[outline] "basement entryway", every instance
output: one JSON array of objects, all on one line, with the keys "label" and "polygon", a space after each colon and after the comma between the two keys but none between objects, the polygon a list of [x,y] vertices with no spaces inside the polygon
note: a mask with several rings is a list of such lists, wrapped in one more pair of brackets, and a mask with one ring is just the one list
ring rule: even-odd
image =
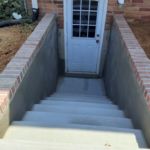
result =
[{"label": "basement entryway", "polygon": [[66,73],[94,74],[98,74],[99,72],[100,66],[101,52],[103,40],[104,28],[106,15],[107,5],[107,0],[68,0],[64,0],[64,4],[65,20],[64,24],[65,26],[65,65],[66,63],[65,69]]}]

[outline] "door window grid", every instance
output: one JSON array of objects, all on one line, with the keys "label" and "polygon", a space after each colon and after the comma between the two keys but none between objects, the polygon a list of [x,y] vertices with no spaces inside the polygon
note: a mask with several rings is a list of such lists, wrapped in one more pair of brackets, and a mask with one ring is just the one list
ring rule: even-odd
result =
[{"label": "door window grid", "polygon": [[96,23],[97,17],[97,13],[98,1],[92,0],[73,0],[73,27],[72,25],[73,29],[73,37],[88,37],[90,38],[95,37]]},{"label": "door window grid", "polygon": [[79,28],[79,37],[81,37],[81,16],[82,4],[82,0],[78,0],[80,1],[80,20],[79,25],[80,23]]}]

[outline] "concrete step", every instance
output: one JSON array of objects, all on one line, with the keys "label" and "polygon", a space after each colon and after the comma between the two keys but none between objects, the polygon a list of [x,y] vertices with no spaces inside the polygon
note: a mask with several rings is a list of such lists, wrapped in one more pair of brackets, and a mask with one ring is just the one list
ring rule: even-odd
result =
[{"label": "concrete step", "polygon": [[125,133],[125,134],[132,133],[135,135],[137,142],[139,147],[146,148],[147,148],[147,143],[146,145],[145,139],[141,131],[142,130],[130,129],[119,128],[111,127],[99,126],[81,125],[65,124],[54,125],[54,124],[43,122],[37,122],[21,121],[20,121],[13,122],[13,125],[26,126],[36,127],[49,128],[56,128],[73,129],[87,130],[98,131],[103,131],[110,132]]},{"label": "concrete step", "polygon": [[34,121],[47,122],[56,124],[66,123],[75,124],[92,125],[103,126],[107,126],[123,128],[133,128],[133,126],[131,120],[126,118],[108,117],[90,115],[86,115],[70,114],[66,114],[54,112],[48,113],[50,112],[29,112],[31,111],[27,112],[23,119],[25,121]]},{"label": "concrete step", "polygon": [[69,96],[61,95],[57,95],[55,96],[48,97],[44,100],[53,100],[58,101],[56,100],[63,101],[67,101],[80,102],[84,102],[97,103],[112,104],[112,102],[108,99],[106,97],[102,97],[98,98],[99,97],[95,98],[97,97],[90,97],[80,96],[82,97],[78,96],[68,95]]},{"label": "concrete step", "polygon": [[69,97],[82,98],[90,98],[95,99],[93,98],[98,99],[108,99],[107,96],[103,95],[95,95],[80,93],[70,93],[72,92],[68,93],[62,93],[57,92],[53,93],[50,97]]},{"label": "concrete step", "polygon": [[101,89],[99,89],[99,93],[96,93],[88,91],[84,92],[86,91],[82,91],[74,92],[69,90],[63,91],[58,91],[57,89],[57,94],[69,94],[67,93],[71,94],[74,94],[85,95],[89,96],[87,95],[91,96],[95,96],[98,97],[102,96],[106,96],[106,92]]},{"label": "concrete step", "polygon": [[101,93],[103,94],[105,90],[104,89],[104,85],[102,80],[94,79],[77,78],[63,78],[59,80],[57,88],[57,92],[62,93],[89,93],[96,95],[100,95]]},{"label": "concrete step", "polygon": [[[77,144],[61,143],[49,143],[51,142],[47,143],[35,142],[19,140],[0,140],[1,150],[61,150],[59,149],[64,150],[124,150],[131,149],[131,146],[123,145],[122,147],[116,146],[111,146],[107,144],[104,146],[99,145],[95,145],[89,146],[91,145]],[[150,150],[150,149],[143,149],[132,147],[132,150]]]},{"label": "concrete step", "polygon": [[117,105],[111,104],[96,103],[82,102],[65,101],[56,101],[48,100],[44,100],[39,104],[46,105],[56,106],[69,107],[76,107],[87,108],[91,109],[89,108],[96,108],[94,109],[98,108],[111,109],[115,109],[115,110],[119,109]]},{"label": "concrete step", "polygon": [[47,105],[49,106],[38,104],[34,105],[34,106],[32,110],[34,111],[49,112],[53,112],[74,114],[89,115],[104,116],[120,117],[125,117],[124,113],[123,112],[123,111],[111,109],[97,108],[92,108],[86,107],[88,108],[84,107],[83,108],[81,107],[77,107],[71,106],[73,107],[63,106],[55,106]]},{"label": "concrete step", "polygon": [[10,126],[5,135],[4,138],[5,139],[19,140],[34,141],[42,143],[44,142],[47,143],[54,143],[52,142],[59,143],[79,144],[84,144],[92,146],[99,145],[104,146],[107,144],[113,146],[123,147],[123,145],[127,145],[131,147],[132,148],[138,148],[138,145],[134,134],[132,133],[123,133],[100,131],[84,130],[74,129],[54,128],[31,127],[28,126],[11,125],[13,126]]}]

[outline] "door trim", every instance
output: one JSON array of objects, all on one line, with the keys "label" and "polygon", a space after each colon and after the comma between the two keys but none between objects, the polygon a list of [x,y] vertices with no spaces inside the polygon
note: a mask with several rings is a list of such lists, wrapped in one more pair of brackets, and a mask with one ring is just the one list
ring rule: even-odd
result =
[{"label": "door trim", "polygon": [[[108,4],[108,0],[102,0],[103,9],[102,12],[103,12],[101,22],[101,31],[100,29],[101,33],[102,37],[101,36],[99,47],[100,51],[99,49],[98,60],[96,75],[98,75],[99,74],[101,62],[100,63],[101,59],[101,54],[102,50],[101,50],[102,48],[104,36],[105,25],[106,21],[107,9]],[[67,10],[68,12],[67,7],[68,9],[67,4],[68,4],[67,1],[69,0],[63,0],[64,10],[64,40],[65,56],[65,73],[68,73],[67,69],[68,63],[67,57],[68,55],[68,40],[67,27],[68,23],[67,22]],[[85,72],[80,72],[78,73],[81,74],[81,73],[84,74],[84,73]],[[75,73],[73,72],[71,72],[71,73]],[[77,74],[78,72],[75,72]],[[85,74],[87,74],[86,72]]]}]

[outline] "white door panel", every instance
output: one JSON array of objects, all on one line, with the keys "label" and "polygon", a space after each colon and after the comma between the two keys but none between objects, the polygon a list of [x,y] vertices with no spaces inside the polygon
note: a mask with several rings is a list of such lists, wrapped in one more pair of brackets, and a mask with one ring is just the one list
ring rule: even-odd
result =
[{"label": "white door panel", "polygon": [[65,27],[66,29],[66,59],[66,72],[96,74],[98,73],[99,64],[100,60],[101,47],[103,38],[102,25],[102,21],[106,22],[104,18],[103,20],[104,7],[104,3],[106,3],[106,0],[66,0],[66,17],[65,15],[66,21]]}]

